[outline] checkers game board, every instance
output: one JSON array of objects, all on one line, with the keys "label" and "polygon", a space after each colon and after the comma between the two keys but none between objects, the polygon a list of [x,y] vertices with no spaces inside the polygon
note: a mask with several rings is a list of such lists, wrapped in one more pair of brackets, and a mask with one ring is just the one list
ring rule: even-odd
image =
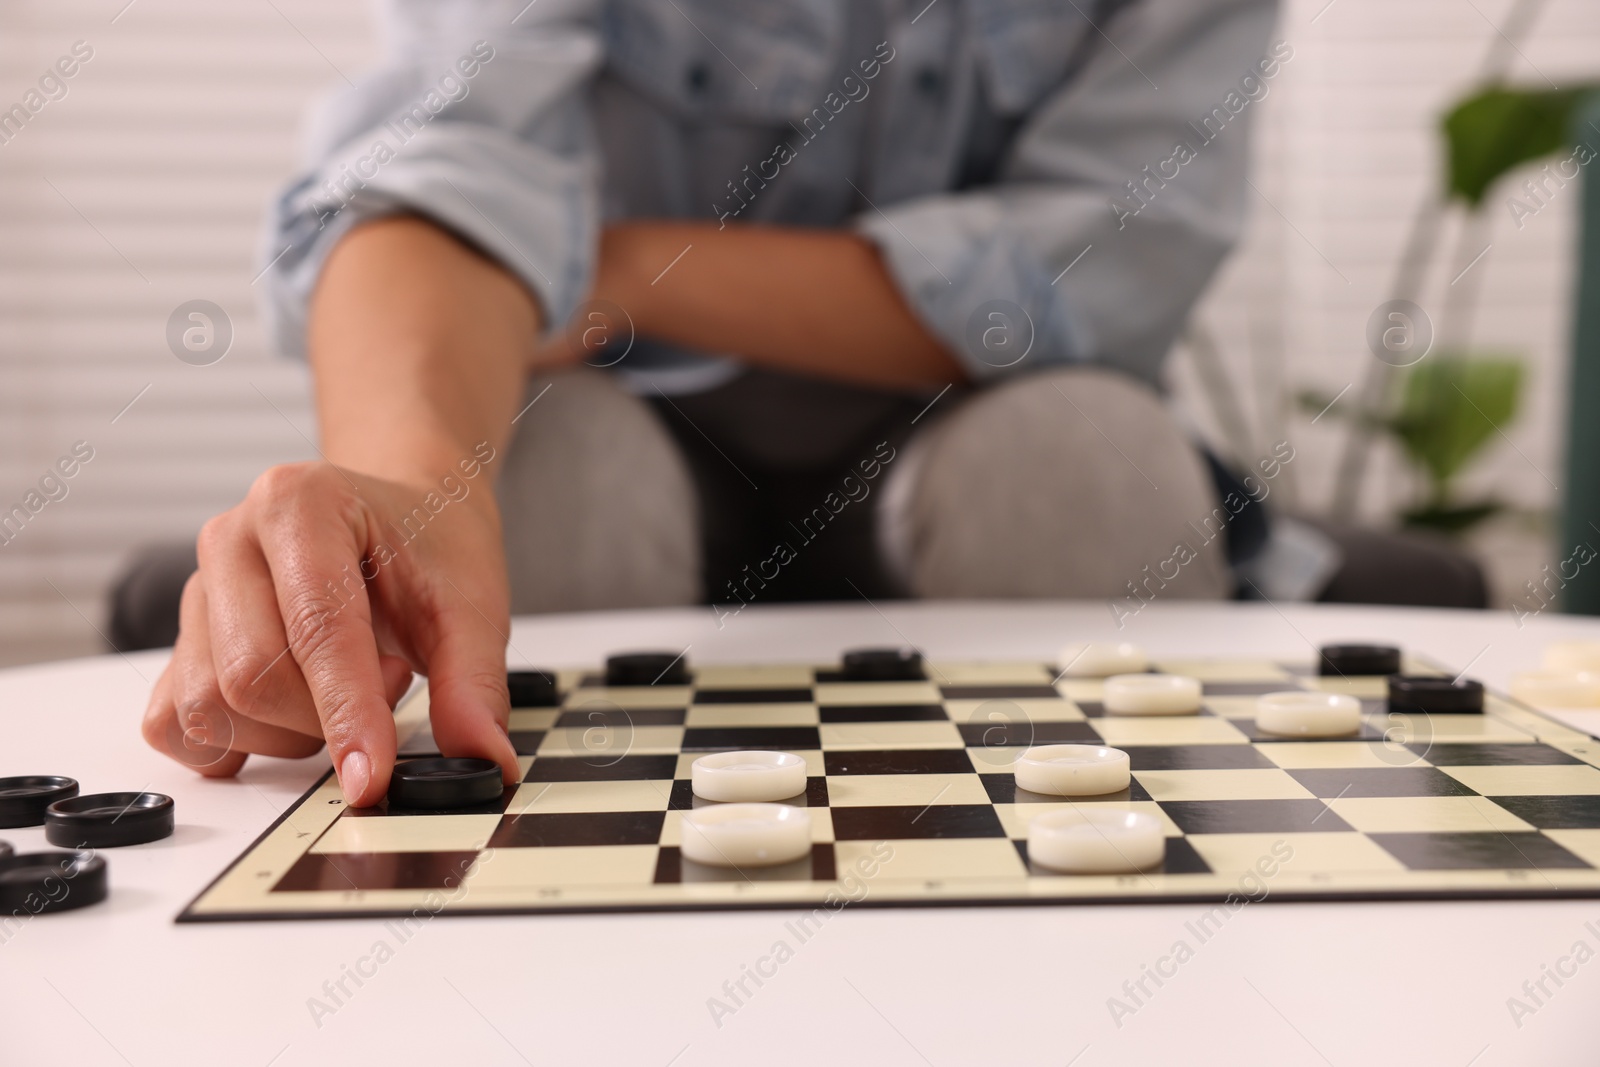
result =
[{"label": "checkers game board", "polygon": [[[815,907],[846,893],[862,907],[1220,901],[1265,882],[1268,900],[1600,896],[1600,741],[1491,693],[1482,714],[1408,715],[1387,712],[1383,677],[1319,678],[1308,665],[1252,661],[1166,661],[1153,669],[1199,678],[1205,689],[1201,714],[1165,717],[1105,716],[1097,679],[1062,678],[1047,662],[925,663],[922,681],[850,682],[835,668],[791,665],[699,667],[689,684],[609,687],[591,671],[559,670],[560,706],[516,708],[509,727],[525,774],[495,802],[478,809],[426,813],[346,808],[330,771],[185,909],[180,922],[453,914]],[[787,802],[813,809],[811,855],[782,867],[741,870],[702,867],[681,856],[680,813],[703,803],[690,792],[690,765],[702,753],[730,749],[777,749],[799,753],[809,765],[807,791]],[[1071,804],[1121,806],[1157,815],[1167,833],[1164,865],[1136,875],[1060,875],[1029,865],[1025,838],[1032,815]],[[1026,746],[1061,742],[1107,744],[1129,752],[1134,782],[1126,793],[1070,800],[1019,791],[1009,766]],[[1269,739],[1253,726],[1255,697],[1292,687],[1336,691],[1361,698],[1365,723],[1359,737],[1309,741]],[[395,712],[404,755],[432,754],[423,688]],[[1439,669],[1408,659],[1406,673],[1440,675]]]}]

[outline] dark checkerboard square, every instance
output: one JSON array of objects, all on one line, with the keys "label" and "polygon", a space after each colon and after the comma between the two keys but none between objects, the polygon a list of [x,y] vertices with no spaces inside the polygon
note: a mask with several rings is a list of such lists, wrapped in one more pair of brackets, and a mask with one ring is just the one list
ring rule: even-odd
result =
[{"label": "dark checkerboard square", "polygon": [[528,813],[503,818],[489,842],[489,848],[635,845],[654,844],[658,842],[665,817],[665,811],[644,812],[570,812]]},{"label": "dark checkerboard square", "polygon": [[933,805],[922,806],[837,807],[830,810],[837,840],[878,840],[955,838],[1004,837],[1004,830],[993,808],[988,805]]},{"label": "dark checkerboard square", "polygon": [[539,747],[546,736],[546,732],[541,730],[516,730],[508,734],[517,755],[536,755]]},{"label": "dark checkerboard square", "polygon": [[1600,828],[1600,796],[1585,795],[1571,796],[1535,796],[1491,797],[1494,803],[1539,829],[1567,829]]},{"label": "dark checkerboard square", "polygon": [[[1077,706],[1084,716],[1088,718],[1097,718],[1106,717],[1107,713],[1102,702],[1098,701],[1080,701],[1075,702]],[[1199,711],[1193,714],[1204,716],[1215,716],[1215,712],[1202,703]],[[1179,715],[1170,717],[1180,719],[1185,716]]]},{"label": "dark checkerboard square", "polygon": [[923,721],[945,721],[947,716],[941,704],[882,704],[870,705],[822,705],[819,710],[821,723],[855,723]]},{"label": "dark checkerboard square", "polygon": [[1420,741],[1405,746],[1437,767],[1462,766],[1554,765],[1582,763],[1579,759],[1552,747],[1537,743],[1432,743]]},{"label": "dark checkerboard square", "polygon": [[941,695],[946,699],[988,700],[1043,699],[1061,699],[1060,693],[1051,684],[1035,684],[989,685],[949,685],[940,687]]},{"label": "dark checkerboard square", "polygon": [[501,815],[507,810],[516,792],[516,786],[509,786],[504,789],[500,798],[480,804],[443,808],[420,808],[390,807],[386,797],[373,806],[357,808],[346,808],[341,817],[349,819],[399,817],[421,818],[445,815]]},{"label": "dark checkerboard square", "polygon": [[1367,836],[1412,870],[1583,868],[1588,868],[1589,864],[1538,832],[1462,832],[1458,833],[1375,833]]},{"label": "dark checkerboard square", "polygon": [[1371,768],[1291,769],[1287,773],[1319,798],[1396,797],[1440,797],[1476,795],[1475,791],[1434,767],[1394,767],[1390,768]]},{"label": "dark checkerboard square", "polygon": [[1100,737],[1087,722],[1032,722],[1022,718],[1018,721],[1000,721],[990,722],[976,721],[957,724],[965,745],[970,747],[1003,748],[1027,747],[1037,744],[1070,743],[1101,744]]},{"label": "dark checkerboard square", "polygon": [[1063,803],[1148,801],[1152,799],[1146,788],[1135,779],[1131,781],[1128,789],[1115,793],[1070,798],[1036,793],[1016,788],[1014,776],[1010,773],[980,773],[980,777],[991,802],[995,804],[1022,803]]},{"label": "dark checkerboard square", "polygon": [[[773,867],[760,867],[720,869],[685,861],[678,846],[663,846],[659,851],[653,882],[657,884],[677,884],[686,881],[702,882],[713,881],[739,882],[782,881],[812,881],[835,882],[838,877],[834,846],[830,843],[816,843],[809,855],[791,863]],[[685,868],[689,868],[689,878],[685,878]]]},{"label": "dark checkerboard square", "polygon": [[675,775],[678,758],[672,754],[653,755],[628,755],[620,757],[595,756],[573,757],[537,757],[524,778],[525,782],[618,781],[625,780],[672,780]]},{"label": "dark checkerboard square", "polygon": [[1264,682],[1202,682],[1202,696],[1255,696],[1278,692],[1297,690],[1303,687],[1290,678],[1276,681]]},{"label": "dark checkerboard square", "polygon": [[814,680],[818,683],[845,683],[861,685],[886,684],[894,684],[909,681],[926,680],[927,676],[925,669],[920,668],[914,677],[890,679],[855,679],[847,677],[841,669],[819,669],[814,672]]},{"label": "dark checkerboard square", "polygon": [[636,727],[682,725],[686,717],[686,708],[648,708],[626,709],[596,702],[563,711],[554,724],[558,727],[585,729],[594,728],[623,731]]},{"label": "dark checkerboard square", "polygon": [[900,750],[827,751],[823,754],[825,774],[832,775],[873,774],[899,774],[972,773],[974,768],[964,749],[908,749]]},{"label": "dark checkerboard square", "polygon": [[1128,753],[1132,770],[1163,770],[1258,769],[1275,768],[1275,764],[1252,745],[1214,744],[1164,746],[1156,745],[1126,745],[1121,748]]},{"label": "dark checkerboard square", "polygon": [[1251,741],[1257,743],[1289,742],[1302,743],[1329,743],[1359,741],[1384,741],[1390,725],[1381,717],[1376,720],[1363,719],[1359,730],[1349,734],[1327,737],[1296,737],[1269,733],[1259,729],[1253,718],[1234,718],[1227,720]]},{"label": "dark checkerboard square", "polygon": [[820,731],[815,727],[799,726],[760,726],[756,727],[691,727],[686,729],[682,745],[682,751],[743,750],[821,749]]},{"label": "dark checkerboard square", "polygon": [[[1168,836],[1165,840],[1165,855],[1161,865],[1140,873],[1149,874],[1207,874],[1212,872],[1208,864],[1185,838]],[[1014,844],[1021,859],[1031,875],[1060,877],[1060,873],[1031,864],[1028,858],[1027,841],[1017,839]]]},{"label": "dark checkerboard square", "polygon": [[[805,791],[795,797],[783,799],[777,802],[806,807],[828,807],[828,792],[825,777],[807,777]],[[679,779],[673,782],[668,804],[669,810],[685,810],[713,805],[719,802],[704,800],[694,795],[691,780]]]},{"label": "dark checkerboard square", "polygon": [[1159,807],[1187,834],[1318,832],[1347,832],[1353,829],[1321,801],[1312,799],[1283,799],[1277,800],[1187,801],[1162,801]]},{"label": "dark checkerboard square", "polygon": [[273,888],[272,892],[299,892],[396,889],[455,889],[480,854],[475,851],[441,851],[435,852],[350,853],[307,853],[301,856]]},{"label": "dark checkerboard square", "polygon": [[813,701],[813,689],[808,688],[747,688],[725,689],[695,689],[693,696],[693,704],[761,704],[784,703],[807,703]]}]

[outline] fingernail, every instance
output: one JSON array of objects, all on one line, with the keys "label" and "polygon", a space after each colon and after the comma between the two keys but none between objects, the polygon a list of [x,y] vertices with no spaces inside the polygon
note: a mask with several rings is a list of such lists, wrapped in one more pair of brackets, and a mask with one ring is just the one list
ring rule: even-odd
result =
[{"label": "fingernail", "polygon": [[370,760],[365,753],[360,751],[352,751],[345,756],[341,765],[339,777],[347,804],[355,807],[366,790],[371,778]]}]

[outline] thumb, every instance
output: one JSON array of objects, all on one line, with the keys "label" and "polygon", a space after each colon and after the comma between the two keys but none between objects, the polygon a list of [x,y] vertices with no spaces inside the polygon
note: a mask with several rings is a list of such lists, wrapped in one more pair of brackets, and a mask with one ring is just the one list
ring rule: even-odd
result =
[{"label": "thumb", "polygon": [[424,649],[429,687],[429,707],[433,735],[442,755],[489,759],[501,765],[506,784],[516,784],[521,774],[507,730],[510,708],[506,677],[505,636],[460,594],[457,604],[439,610],[433,646]]}]

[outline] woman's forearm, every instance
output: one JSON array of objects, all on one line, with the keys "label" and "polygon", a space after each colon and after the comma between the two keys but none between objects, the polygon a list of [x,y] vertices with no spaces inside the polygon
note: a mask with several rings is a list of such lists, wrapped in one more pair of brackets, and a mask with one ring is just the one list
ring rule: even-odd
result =
[{"label": "woman's forearm", "polygon": [[541,316],[536,300],[513,275],[436,226],[416,218],[402,217],[372,221],[353,230],[332,250],[310,307],[309,344],[324,451],[329,461],[373,475],[401,481],[439,478],[485,439],[498,449],[507,441],[532,361]]},{"label": "woman's forearm", "polygon": [[721,229],[709,222],[638,221],[608,226],[602,241],[595,296],[617,303],[633,316],[637,332],[689,348],[732,354],[753,364],[883,388],[918,388],[964,381],[967,374],[948,349],[913,316],[872,243],[850,232],[771,226],[740,226]]}]

